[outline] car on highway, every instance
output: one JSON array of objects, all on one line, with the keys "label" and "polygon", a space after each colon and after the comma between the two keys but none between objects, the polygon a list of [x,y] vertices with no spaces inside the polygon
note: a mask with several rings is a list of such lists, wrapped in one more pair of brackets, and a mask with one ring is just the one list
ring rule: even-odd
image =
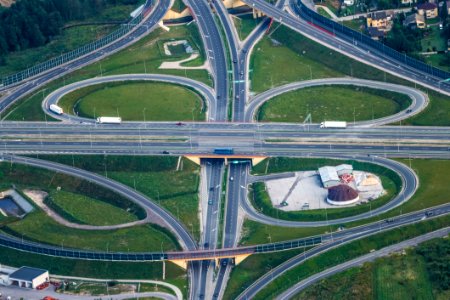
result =
[{"label": "car on highway", "polygon": [[176,124],[177,126],[181,126],[185,125],[185,124],[181,122],[177,122]]},{"label": "car on highway", "polygon": [[162,151],[162,154],[170,154],[170,152],[166,150]]},{"label": "car on highway", "polygon": [[211,199],[208,200],[208,205],[212,205],[213,204],[213,200]]},{"label": "car on highway", "polygon": [[232,181],[235,179],[232,177],[231,176],[229,180]]}]

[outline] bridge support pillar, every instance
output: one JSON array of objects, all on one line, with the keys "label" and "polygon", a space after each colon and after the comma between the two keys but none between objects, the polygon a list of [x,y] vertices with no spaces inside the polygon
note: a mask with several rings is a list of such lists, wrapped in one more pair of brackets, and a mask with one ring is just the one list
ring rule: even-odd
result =
[{"label": "bridge support pillar", "polygon": [[184,157],[190,160],[196,164],[199,165],[202,163],[199,161],[202,159],[198,156],[185,155]]},{"label": "bridge support pillar", "polygon": [[253,17],[254,19],[259,18],[264,16],[264,13],[260,11],[253,8]]},{"label": "bridge support pillar", "polygon": [[185,270],[187,270],[187,267],[188,261],[184,260],[168,260],[171,262],[175,264]]},{"label": "bridge support pillar", "polygon": [[265,159],[267,158],[265,157],[254,157],[256,158],[252,158],[252,165],[254,166],[258,164],[264,160]]}]

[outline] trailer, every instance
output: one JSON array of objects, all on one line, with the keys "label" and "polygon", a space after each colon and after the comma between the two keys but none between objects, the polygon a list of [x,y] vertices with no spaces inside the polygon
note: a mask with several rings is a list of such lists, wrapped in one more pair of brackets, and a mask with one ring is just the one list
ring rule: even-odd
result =
[{"label": "trailer", "polygon": [[51,104],[49,108],[50,110],[50,111],[54,112],[54,113],[59,115],[63,114],[63,109],[55,104]]},{"label": "trailer", "polygon": [[234,153],[234,152],[233,148],[215,148],[214,150],[214,154],[225,155],[233,155]]},{"label": "trailer", "polygon": [[345,129],[347,126],[347,122],[343,121],[325,121],[320,123],[320,128],[338,128]]},{"label": "trailer", "polygon": [[97,119],[97,123],[104,124],[120,124],[122,121],[123,120],[119,117],[98,117]]}]

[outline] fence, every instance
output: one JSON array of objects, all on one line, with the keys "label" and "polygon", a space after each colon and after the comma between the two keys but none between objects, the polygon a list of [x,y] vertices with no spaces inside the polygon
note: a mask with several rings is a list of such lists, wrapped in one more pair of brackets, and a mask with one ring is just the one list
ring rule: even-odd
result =
[{"label": "fence", "polygon": [[450,79],[450,73],[427,64],[423,62],[408,56],[404,53],[401,53],[380,42],[374,40],[370,37],[325,17],[317,13],[306,6],[301,1],[303,0],[298,0],[294,8],[298,14],[302,16],[305,20],[328,30],[332,33],[360,47],[364,45],[370,48],[371,51],[375,50],[377,52],[393,60],[397,63],[401,63],[417,70],[435,77],[441,78],[443,80]]},{"label": "fence", "polygon": [[[53,58],[45,62],[36,65],[18,73],[7,76],[1,79],[3,86],[7,86],[18,83],[26,79],[45,72],[51,69],[83,56],[87,54],[103,47],[115,41],[128,33],[138,25],[142,20],[147,11],[144,8],[139,15],[132,19],[129,23],[121,25],[121,27],[115,31],[100,39],[76,49]],[[154,1],[152,0],[147,0],[145,7]]]}]

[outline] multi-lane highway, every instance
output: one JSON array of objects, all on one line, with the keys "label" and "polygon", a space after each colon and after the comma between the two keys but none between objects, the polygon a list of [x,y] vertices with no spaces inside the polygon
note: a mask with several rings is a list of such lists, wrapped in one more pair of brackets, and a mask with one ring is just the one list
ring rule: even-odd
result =
[{"label": "multi-lane highway", "polygon": [[288,12],[278,8],[263,0],[242,0],[247,4],[261,11],[270,17],[298,32],[307,37],[352,58],[385,71],[392,74],[423,85],[450,96],[450,86],[442,81],[444,78],[428,75],[424,75],[422,71],[405,65],[400,61],[394,60],[380,52],[354,41],[349,41],[330,33],[325,30],[321,30],[315,26],[311,24],[310,20],[304,20],[299,13],[298,4],[297,0],[290,1],[290,6],[295,15],[292,15]]},{"label": "multi-lane highway", "polygon": [[[257,281],[241,295],[241,299],[250,298],[276,277],[308,258],[341,244],[385,230],[420,221],[426,216],[423,211],[397,217],[394,221],[381,221],[330,234],[265,245],[236,248],[243,216],[266,224],[290,227],[307,227],[340,224],[378,215],[400,205],[412,196],[418,185],[418,180],[411,168],[385,157],[429,157],[450,158],[450,128],[377,126],[400,121],[422,111],[428,103],[428,97],[418,90],[393,84],[348,78],[323,79],[294,83],[276,88],[249,99],[248,90],[249,56],[254,46],[268,28],[271,20],[266,17],[244,41],[240,41],[224,6],[218,1],[198,0],[185,0],[198,25],[214,79],[214,88],[192,80],[176,76],[152,74],[128,74],[90,79],[63,87],[49,95],[42,104],[43,110],[65,122],[0,122],[0,151],[4,160],[45,168],[83,178],[112,189],[142,206],[147,212],[147,218],[165,224],[179,239],[184,251],[168,253],[107,253],[70,249],[21,241],[12,237],[0,236],[0,244],[25,251],[64,257],[101,260],[120,260],[143,261],[174,259],[198,259],[277,251],[320,244],[302,256],[294,257]],[[348,218],[315,222],[293,222],[273,219],[256,211],[246,199],[249,176],[249,162],[229,165],[228,170],[222,249],[218,249],[217,244],[224,167],[222,158],[211,158],[202,161],[203,184],[200,195],[202,234],[199,246],[179,221],[152,201],[132,189],[98,175],[74,168],[40,160],[16,156],[12,154],[57,153],[147,155],[151,154],[178,155],[210,155],[216,147],[232,147],[237,155],[285,156],[300,157],[324,157],[362,160],[382,165],[396,171],[402,179],[401,191],[398,196],[385,205],[372,211]],[[185,86],[195,90],[204,98],[208,111],[207,120],[216,122],[177,124],[173,122],[126,122],[119,125],[101,125],[92,120],[69,115],[55,116],[47,108],[69,92],[87,86],[110,81],[145,80],[168,82]],[[412,101],[410,107],[392,116],[365,122],[353,122],[346,130],[319,129],[317,124],[252,124],[257,108],[266,101],[280,94],[306,87],[332,84],[348,84],[390,90],[408,95]],[[274,6],[262,0],[244,0],[252,7],[259,9],[275,20],[335,50],[388,72],[419,83],[449,95],[450,87],[435,76],[422,76],[418,70],[406,66],[362,45],[319,29],[299,15],[298,4],[292,0],[290,8],[293,15],[283,10],[287,1],[280,0]],[[52,80],[121,49],[148,33],[164,15],[173,2],[166,0],[159,0],[145,21],[126,37],[88,55],[36,77],[13,90],[0,104],[0,111],[21,97]],[[189,263],[190,298],[221,298],[231,267],[231,260],[223,257],[217,270],[209,260]],[[435,216],[447,215],[450,211],[450,204],[428,210]],[[233,83],[229,84],[228,71],[231,71]],[[230,49],[230,61],[227,61],[226,48]],[[230,116],[234,123],[226,123]],[[217,22],[213,12],[219,17]]]}]

